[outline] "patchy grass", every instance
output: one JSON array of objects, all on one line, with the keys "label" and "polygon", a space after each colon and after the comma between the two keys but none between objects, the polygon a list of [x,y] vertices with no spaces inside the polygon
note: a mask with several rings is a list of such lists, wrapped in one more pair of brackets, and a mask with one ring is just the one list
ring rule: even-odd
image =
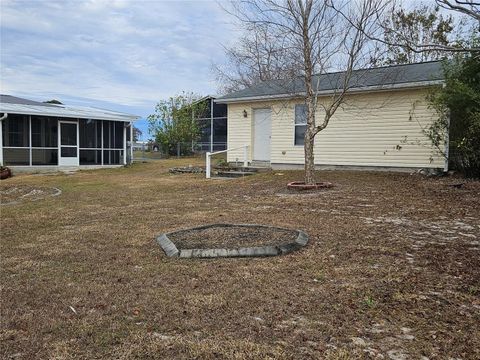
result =
[{"label": "patchy grass", "polygon": [[[1,182],[0,189],[10,186],[55,187],[63,190],[60,196],[1,207],[1,323],[0,354],[1,358],[139,358],[178,358],[285,359],[312,358],[345,359],[382,355],[386,358],[413,357],[478,359],[480,355],[480,183],[468,182],[460,189],[446,186],[452,179],[428,179],[401,174],[323,171],[322,179],[336,184],[336,188],[319,192],[294,194],[285,190],[286,182],[301,179],[300,172],[273,173],[226,181],[204,179],[201,174],[168,175],[168,167],[198,164],[198,159],[152,161],[127,168],[79,172],[73,175],[22,175]],[[180,260],[167,258],[153,239],[156,234],[215,222],[258,223],[305,230],[311,238],[306,248],[287,256],[259,259]]]},{"label": "patchy grass", "polygon": [[166,156],[163,156],[161,152],[143,151],[133,151],[133,159],[159,159]]}]

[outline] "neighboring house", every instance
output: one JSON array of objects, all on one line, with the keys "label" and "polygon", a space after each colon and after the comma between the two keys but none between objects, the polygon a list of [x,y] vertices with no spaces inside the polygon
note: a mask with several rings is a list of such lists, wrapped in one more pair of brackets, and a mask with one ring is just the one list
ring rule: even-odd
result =
[{"label": "neighboring house", "polygon": [[147,144],[147,150],[153,152],[159,152],[160,150],[160,144],[154,141],[150,140]]},{"label": "neighboring house", "polygon": [[144,151],[148,150],[148,141],[134,141],[132,144],[132,150],[135,151]]},{"label": "neighboring house", "polygon": [[64,167],[83,167],[87,168],[124,165],[131,161],[132,122],[140,118],[137,116],[95,108],[70,106],[37,102],[8,95],[0,95],[0,114],[1,118],[0,135],[0,164],[15,168],[19,170],[23,169],[30,170],[34,168],[42,169]]},{"label": "neighboring house", "polygon": [[203,102],[205,103],[205,112],[202,114],[194,114],[194,117],[198,124],[200,131],[200,138],[196,144],[195,151],[209,151],[209,152],[225,150],[227,147],[227,105],[215,102],[216,97],[209,95],[198,100],[196,103]]},{"label": "neighboring house", "polygon": [[[384,67],[355,71],[349,83],[350,90],[345,102],[335,113],[327,127],[315,137],[315,164],[320,167],[344,167],[381,168],[410,170],[416,168],[446,168],[447,161],[435,152],[423,131],[436,115],[426,102],[426,96],[433,86],[442,86],[443,74],[440,61]],[[218,98],[216,102],[228,105],[228,149],[240,148],[228,152],[228,161],[232,162],[243,158],[243,144],[249,145],[249,160],[270,163],[273,168],[299,168],[304,166],[304,134],[306,127],[306,109],[304,101],[305,89],[302,79],[298,78],[288,83],[281,81],[270,81]],[[322,124],[324,112],[322,105],[341,87],[343,72],[314,76],[313,84],[318,84],[318,105],[316,115],[316,124]]]}]

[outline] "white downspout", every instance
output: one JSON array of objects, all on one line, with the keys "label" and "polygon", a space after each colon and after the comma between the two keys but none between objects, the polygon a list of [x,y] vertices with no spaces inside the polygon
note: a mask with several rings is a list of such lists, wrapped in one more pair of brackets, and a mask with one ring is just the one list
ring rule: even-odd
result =
[{"label": "white downspout", "polygon": [[5,114],[0,117],[0,165],[3,166],[3,136],[2,121],[8,118],[8,113],[3,113]]},{"label": "white downspout", "polygon": [[127,127],[125,121],[123,124],[123,161],[123,165],[127,165]]},{"label": "white downspout", "polygon": [[206,178],[209,179],[211,178],[211,154],[210,152],[206,152]]},{"label": "white downspout", "polygon": [[214,138],[214,133],[213,135],[214,129],[213,117],[214,113],[214,107],[213,109],[214,101],[212,97],[210,100],[210,122],[211,120],[210,127],[210,133],[211,131],[210,140],[210,152],[214,152],[213,144]]},{"label": "white downspout", "polygon": [[134,124],[132,120],[130,123],[130,163],[133,164],[133,128]]}]

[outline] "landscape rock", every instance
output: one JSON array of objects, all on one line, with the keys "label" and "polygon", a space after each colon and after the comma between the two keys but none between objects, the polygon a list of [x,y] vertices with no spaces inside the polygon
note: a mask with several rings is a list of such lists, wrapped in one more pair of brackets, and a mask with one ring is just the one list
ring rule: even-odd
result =
[{"label": "landscape rock", "polygon": [[351,339],[354,344],[355,345],[363,347],[365,347],[367,346],[367,342],[362,338],[358,337],[352,337]]}]

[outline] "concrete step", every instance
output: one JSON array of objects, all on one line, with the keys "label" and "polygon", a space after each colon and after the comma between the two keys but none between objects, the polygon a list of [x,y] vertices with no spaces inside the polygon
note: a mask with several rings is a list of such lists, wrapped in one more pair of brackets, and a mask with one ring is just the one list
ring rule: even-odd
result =
[{"label": "concrete step", "polygon": [[249,171],[260,173],[263,173],[272,171],[271,167],[257,166],[250,166],[246,168]]},{"label": "concrete step", "polygon": [[251,166],[255,167],[270,168],[270,161],[254,160],[251,161]]},{"label": "concrete step", "polygon": [[215,176],[222,177],[226,177],[235,178],[253,175],[257,173],[256,172],[246,171],[216,171],[215,174]]},{"label": "concrete step", "polygon": [[240,166],[230,166],[228,167],[213,167],[214,170],[219,171],[242,171],[260,173],[272,171],[270,167],[264,167],[246,166],[248,167]]},{"label": "concrete step", "polygon": [[[213,170],[216,171],[250,171],[249,168],[241,166],[213,166]],[[255,172],[254,170],[251,172]]]}]

